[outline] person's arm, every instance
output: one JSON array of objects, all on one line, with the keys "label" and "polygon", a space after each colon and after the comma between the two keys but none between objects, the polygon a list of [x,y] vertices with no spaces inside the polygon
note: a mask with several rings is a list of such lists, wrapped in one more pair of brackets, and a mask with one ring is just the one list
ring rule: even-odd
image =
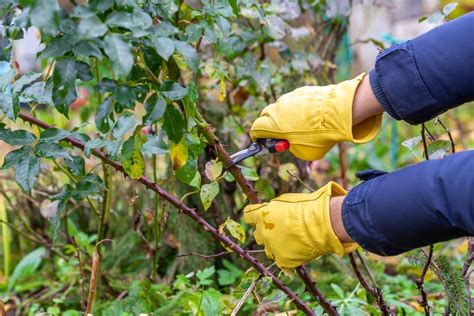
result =
[{"label": "person's arm", "polygon": [[376,61],[375,69],[371,71],[369,75],[371,86],[378,100],[389,114],[396,119],[400,119],[412,124],[424,122],[449,109],[460,105],[466,102],[474,100],[474,11],[447,23],[419,36],[412,40],[390,47],[379,54]]},{"label": "person's arm", "polygon": [[360,246],[369,251],[382,255],[394,255],[423,246],[464,236],[474,236],[474,150],[460,153],[454,154],[444,159],[428,161],[404,168],[392,173],[383,174],[367,180],[350,191],[346,197],[336,197],[331,199],[331,221],[334,232],[341,242],[357,242]]}]

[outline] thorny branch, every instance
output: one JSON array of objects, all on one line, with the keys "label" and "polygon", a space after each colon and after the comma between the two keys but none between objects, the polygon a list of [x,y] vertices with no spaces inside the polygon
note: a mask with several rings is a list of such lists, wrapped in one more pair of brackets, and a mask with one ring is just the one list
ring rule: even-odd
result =
[{"label": "thorny branch", "polygon": [[[244,193],[245,193],[251,203],[262,203],[251,183],[245,178],[240,169],[236,166],[231,164],[231,160],[229,155],[222,145],[220,144],[210,126],[206,125],[201,131],[209,143],[213,144],[215,152],[219,159],[232,174]],[[337,315],[337,311],[335,309],[324,296],[320,290],[316,288],[315,284],[304,265],[295,269],[303,281],[308,291],[321,305],[328,314],[333,315]]]},{"label": "thorny branch", "polygon": [[[281,290],[294,302],[297,307],[308,315],[315,315],[315,313],[292,291],[279,279],[258,261],[227,236],[222,235],[211,225],[196,213],[195,209],[189,207],[183,203],[178,198],[166,191],[159,185],[150,181],[146,176],[141,176],[137,181],[143,184],[146,188],[151,190],[158,194],[179,209],[212,235],[218,240],[223,243],[243,259],[250,263],[260,274],[270,277],[275,285]],[[111,166],[116,170],[127,176],[121,164],[113,160],[99,150],[94,149],[90,152],[106,164]],[[50,125],[25,113],[20,113],[18,117],[29,123],[45,129],[51,128]],[[84,150],[85,144],[82,142],[72,137],[68,137],[64,139],[75,147]],[[227,153],[227,163],[230,159]],[[218,144],[220,148],[223,150],[222,146]]]}]

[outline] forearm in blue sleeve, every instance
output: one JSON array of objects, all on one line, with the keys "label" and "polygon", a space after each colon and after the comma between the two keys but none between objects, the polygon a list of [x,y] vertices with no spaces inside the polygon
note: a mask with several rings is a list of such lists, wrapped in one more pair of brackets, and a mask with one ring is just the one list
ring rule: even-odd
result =
[{"label": "forearm in blue sleeve", "polygon": [[381,175],[363,182],[350,191],[344,201],[342,209],[343,222],[347,232],[360,246],[369,251],[382,255],[394,255],[423,246],[464,236],[474,236],[474,151],[467,151],[451,155],[445,159],[428,161],[404,168],[394,172]]},{"label": "forearm in blue sleeve", "polygon": [[426,121],[452,108],[474,99],[474,11],[438,27],[409,41],[392,46],[379,54],[376,61],[375,69],[371,71],[369,75],[371,86],[377,98],[387,112],[396,119],[401,119],[412,124],[418,124]]}]

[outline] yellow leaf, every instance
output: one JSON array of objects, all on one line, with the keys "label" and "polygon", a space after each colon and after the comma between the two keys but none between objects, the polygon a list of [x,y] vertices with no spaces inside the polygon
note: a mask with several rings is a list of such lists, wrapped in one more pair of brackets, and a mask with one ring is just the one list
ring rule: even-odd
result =
[{"label": "yellow leaf", "polygon": [[122,148],[122,164],[125,171],[131,178],[135,179],[139,179],[143,175],[145,170],[145,166],[144,159],[141,152],[141,148],[146,139],[140,132],[140,127],[138,127],[134,134],[124,144]]},{"label": "yellow leaf", "polygon": [[216,180],[222,173],[223,166],[222,163],[215,160],[210,160],[212,161],[208,161],[205,166],[205,174],[208,179],[212,181]]},{"label": "yellow leaf", "polygon": [[219,99],[220,102],[223,102],[226,96],[226,85],[223,77],[221,77],[219,85],[220,88]]},{"label": "yellow leaf", "polygon": [[220,225],[218,230],[220,234],[225,236],[226,235],[224,229],[225,227],[230,234],[230,235],[236,239],[241,243],[245,243],[246,237],[244,229],[241,224],[229,218],[227,218],[227,219],[224,223]]},{"label": "yellow leaf", "polygon": [[171,143],[170,148],[170,154],[173,167],[174,170],[178,170],[180,169],[185,165],[188,158],[188,148],[184,136],[178,144]]}]

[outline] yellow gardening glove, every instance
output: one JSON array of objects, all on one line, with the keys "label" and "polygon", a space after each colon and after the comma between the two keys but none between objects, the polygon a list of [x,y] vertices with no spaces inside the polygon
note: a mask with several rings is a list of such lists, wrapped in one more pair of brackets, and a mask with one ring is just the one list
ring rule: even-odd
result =
[{"label": "yellow gardening glove", "polygon": [[289,269],[297,267],[313,259],[326,254],[333,253],[343,255],[353,251],[359,246],[355,243],[342,244],[333,231],[330,219],[329,206],[329,200],[331,196],[347,195],[346,191],[335,182],[330,182],[314,193],[292,193],[284,194],[272,200],[268,203],[249,205],[244,210],[244,222],[255,226],[254,236],[257,244],[264,244],[266,255],[277,263],[280,268]]},{"label": "yellow gardening glove", "polygon": [[259,138],[287,139],[290,144],[290,150],[296,157],[306,160],[320,160],[336,143],[343,141],[350,141],[356,143],[368,142],[376,136],[380,129],[382,114],[372,117],[352,127],[352,105],[356,89],[366,74],[364,73],[355,78],[335,85],[323,86],[306,86],[297,89],[280,97],[276,103],[268,105],[261,113],[260,117],[255,121],[250,131],[250,136],[254,141]]}]

